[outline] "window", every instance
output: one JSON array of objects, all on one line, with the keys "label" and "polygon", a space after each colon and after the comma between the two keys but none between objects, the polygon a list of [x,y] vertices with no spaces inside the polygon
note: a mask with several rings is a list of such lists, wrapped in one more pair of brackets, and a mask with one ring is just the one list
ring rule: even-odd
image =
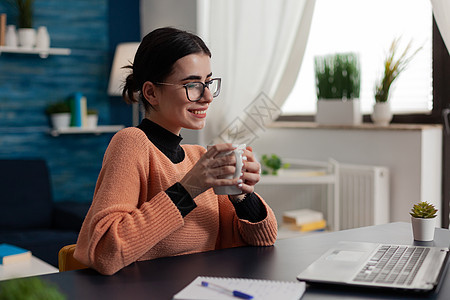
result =
[{"label": "window", "polygon": [[382,75],[385,55],[394,37],[402,37],[401,51],[412,38],[412,49],[422,46],[422,49],[411,62],[406,71],[401,74],[391,88],[391,107],[395,113],[429,113],[432,108],[432,10],[430,0],[375,0],[371,1],[351,0],[317,0],[308,42],[301,69],[295,86],[282,108],[283,115],[308,114],[314,114],[316,110],[316,98],[314,68],[314,56],[343,52],[359,52],[361,68],[361,89],[360,96],[362,113],[371,113],[374,100],[374,87],[376,82]]}]

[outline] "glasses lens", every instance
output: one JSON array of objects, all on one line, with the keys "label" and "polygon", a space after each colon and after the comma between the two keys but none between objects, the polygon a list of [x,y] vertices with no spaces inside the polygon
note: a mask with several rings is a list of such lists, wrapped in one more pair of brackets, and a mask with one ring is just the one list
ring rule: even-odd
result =
[{"label": "glasses lens", "polygon": [[213,97],[217,97],[219,95],[220,91],[220,79],[213,79],[207,83],[209,89]]},{"label": "glasses lens", "polygon": [[198,83],[190,83],[186,85],[187,92],[189,100],[192,101],[197,101],[201,98],[203,91],[203,85],[204,84],[196,82]]}]

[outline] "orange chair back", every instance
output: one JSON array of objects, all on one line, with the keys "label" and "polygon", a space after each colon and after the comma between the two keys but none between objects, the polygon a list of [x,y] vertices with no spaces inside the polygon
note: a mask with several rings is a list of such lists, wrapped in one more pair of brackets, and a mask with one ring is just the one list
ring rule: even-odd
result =
[{"label": "orange chair back", "polygon": [[58,263],[59,271],[62,272],[73,270],[88,268],[84,265],[75,259],[73,256],[76,247],[76,243],[71,245],[67,245],[62,248],[59,252],[58,257]]}]

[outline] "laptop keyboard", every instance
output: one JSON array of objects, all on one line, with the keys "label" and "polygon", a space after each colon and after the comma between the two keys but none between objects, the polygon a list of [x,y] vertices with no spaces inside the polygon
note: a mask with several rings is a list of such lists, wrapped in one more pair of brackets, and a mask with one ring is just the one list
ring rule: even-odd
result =
[{"label": "laptop keyboard", "polygon": [[392,284],[411,285],[420,267],[431,249],[427,248],[410,246],[386,245],[382,245],[379,249],[357,275],[353,280],[357,282]]}]

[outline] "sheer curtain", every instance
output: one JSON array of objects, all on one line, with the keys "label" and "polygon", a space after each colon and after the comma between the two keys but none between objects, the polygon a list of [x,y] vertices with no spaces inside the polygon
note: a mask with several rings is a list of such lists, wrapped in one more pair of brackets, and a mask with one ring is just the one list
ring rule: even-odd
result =
[{"label": "sheer curtain", "polygon": [[446,0],[431,0],[432,5],[433,9],[433,13],[438,27],[447,49],[450,54],[450,1]]},{"label": "sheer curtain", "polygon": [[265,126],[274,120],[281,112],[280,108],[294,85],[300,68],[307,41],[314,8],[315,0],[211,0],[199,2],[205,18],[199,21],[199,32],[206,41],[212,52],[212,64],[213,76],[222,77],[222,91],[220,96],[214,100],[208,111],[207,124],[202,133],[201,143],[206,144],[222,142],[243,143],[249,144],[259,136],[260,132],[265,130]]}]

